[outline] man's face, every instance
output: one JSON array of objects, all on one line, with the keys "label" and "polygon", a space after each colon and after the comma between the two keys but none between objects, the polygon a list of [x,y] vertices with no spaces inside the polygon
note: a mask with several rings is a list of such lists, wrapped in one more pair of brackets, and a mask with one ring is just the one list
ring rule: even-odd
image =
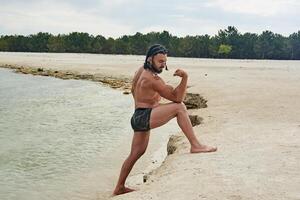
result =
[{"label": "man's face", "polygon": [[167,67],[166,66],[167,56],[166,54],[158,54],[154,56],[152,60],[152,66],[156,68],[158,71],[162,72],[163,68]]}]

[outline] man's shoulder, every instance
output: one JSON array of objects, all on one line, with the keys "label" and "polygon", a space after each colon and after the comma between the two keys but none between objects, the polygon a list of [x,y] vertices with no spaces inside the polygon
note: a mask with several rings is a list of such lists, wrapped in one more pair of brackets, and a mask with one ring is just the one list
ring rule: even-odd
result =
[{"label": "man's shoulder", "polygon": [[150,82],[163,82],[162,78],[157,75],[151,74],[153,73],[147,72],[145,70],[145,73],[143,77],[145,81]]},{"label": "man's shoulder", "polygon": [[164,80],[160,77],[156,75],[154,77],[153,74],[151,78],[150,76],[149,79],[148,83],[152,85],[150,86],[156,90],[160,90],[164,88],[166,84],[165,84]]},{"label": "man's shoulder", "polygon": [[159,76],[155,75],[151,72],[149,70],[145,70],[144,68],[142,75],[143,73],[143,77],[146,79],[151,80],[156,80],[160,78]]},{"label": "man's shoulder", "polygon": [[141,74],[144,70],[141,66],[137,71],[135,71],[134,77],[140,76]]}]

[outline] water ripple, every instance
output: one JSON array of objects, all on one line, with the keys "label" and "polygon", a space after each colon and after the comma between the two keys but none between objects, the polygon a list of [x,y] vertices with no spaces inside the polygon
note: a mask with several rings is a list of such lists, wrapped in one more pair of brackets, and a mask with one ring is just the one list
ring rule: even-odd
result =
[{"label": "water ripple", "polygon": [[15,74],[7,70],[0,69],[0,196],[0,200],[29,199],[63,199],[67,196],[71,199],[91,199],[91,193],[78,186],[82,183],[82,178],[96,169],[104,171],[113,164],[109,155],[115,149],[130,130],[129,121],[132,110],[132,100],[130,96],[122,95],[120,91],[112,90],[92,82],[73,80],[61,80],[49,77],[43,77]]}]

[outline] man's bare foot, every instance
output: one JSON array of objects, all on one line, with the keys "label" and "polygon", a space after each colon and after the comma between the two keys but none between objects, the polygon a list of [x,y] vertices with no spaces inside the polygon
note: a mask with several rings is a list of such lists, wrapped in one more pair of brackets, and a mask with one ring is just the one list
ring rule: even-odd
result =
[{"label": "man's bare foot", "polygon": [[136,191],[136,190],[123,186],[124,187],[117,188],[114,190],[113,195],[116,196],[114,195],[119,195],[131,192]]},{"label": "man's bare foot", "polygon": [[205,145],[201,145],[198,147],[191,147],[190,153],[206,153],[213,152],[217,151],[217,147],[212,147]]}]

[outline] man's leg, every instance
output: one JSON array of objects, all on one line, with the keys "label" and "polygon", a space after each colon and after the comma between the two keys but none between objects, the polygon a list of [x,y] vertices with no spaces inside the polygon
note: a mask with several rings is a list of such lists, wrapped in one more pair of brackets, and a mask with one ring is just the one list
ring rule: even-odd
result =
[{"label": "man's leg", "polygon": [[126,193],[134,191],[135,190],[125,187],[125,183],[126,179],[134,165],[137,160],[143,155],[147,148],[149,140],[150,131],[146,132],[135,132],[132,141],[131,151],[130,154],[124,162],[122,166],[118,182],[113,193],[115,195],[123,194]]},{"label": "man's leg", "polygon": [[177,122],[184,134],[185,134],[191,145],[190,153],[194,153],[209,152],[213,152],[217,150],[217,148],[213,147],[205,146],[207,145],[200,144],[196,137],[191,123],[187,112],[186,106],[182,103],[170,103],[168,104],[160,105],[152,109],[150,120],[150,125],[151,129],[161,126],[165,124],[170,120],[175,117],[177,118]]}]

